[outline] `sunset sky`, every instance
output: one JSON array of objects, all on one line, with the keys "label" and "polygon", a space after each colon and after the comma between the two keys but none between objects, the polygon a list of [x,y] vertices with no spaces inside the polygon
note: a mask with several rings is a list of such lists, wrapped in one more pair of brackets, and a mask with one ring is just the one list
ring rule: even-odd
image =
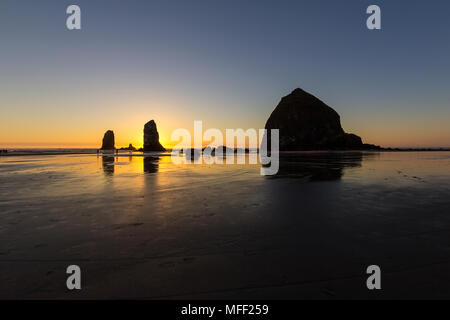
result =
[{"label": "sunset sky", "polygon": [[[0,148],[29,147],[100,147],[104,131],[115,130],[116,146],[142,145],[143,124],[152,119],[156,120],[162,144],[169,147],[175,143],[170,141],[171,132],[178,128],[193,129],[193,120],[202,120],[204,128],[263,128],[267,119],[281,98],[299,87],[315,95],[339,112],[344,130],[360,135],[365,142],[390,147],[450,147],[450,1],[368,1],[360,0],[330,1],[220,0],[166,1],[62,0],[48,1],[1,0],[0,5]],[[377,3],[382,9],[382,30],[372,32],[366,28],[366,7]],[[66,27],[66,7],[71,4],[80,5],[82,12],[82,30],[69,31]]]}]

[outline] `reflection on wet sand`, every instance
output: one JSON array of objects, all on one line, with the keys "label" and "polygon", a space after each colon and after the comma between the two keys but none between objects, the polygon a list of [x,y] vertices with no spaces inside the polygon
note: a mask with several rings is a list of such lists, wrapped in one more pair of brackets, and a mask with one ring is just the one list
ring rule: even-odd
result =
[{"label": "reflection on wet sand", "polygon": [[[260,176],[260,165],[202,165],[174,164],[169,154],[143,154],[106,156],[98,155],[12,157],[0,160],[0,236],[1,240],[0,265],[0,298],[35,299],[74,298],[62,283],[59,270],[65,270],[68,263],[82,261],[89,272],[89,288],[76,293],[78,298],[199,298],[241,299],[282,297],[287,299],[304,298],[371,298],[374,294],[366,289],[364,275],[368,264],[379,264],[389,275],[391,286],[383,289],[381,298],[395,295],[416,298],[426,295],[441,298],[448,295],[446,272],[449,268],[450,220],[448,213],[450,188],[450,152],[309,153],[282,153],[280,173],[275,178]],[[304,177],[304,179],[284,179],[287,177]],[[308,180],[322,180],[319,184]]]},{"label": "reflection on wet sand", "polygon": [[145,173],[154,173],[158,172],[159,164],[159,156],[147,156],[143,158],[144,170]]},{"label": "reflection on wet sand", "polygon": [[[280,153],[279,158],[279,169],[276,175],[266,177],[270,179],[281,178],[290,178],[305,179],[309,181],[327,181],[340,180],[343,176],[346,168],[354,168],[361,167],[361,163],[366,159],[375,157],[379,153],[367,152],[290,152]],[[160,155],[132,156],[125,157],[128,161],[128,163],[119,162],[120,157],[116,157],[103,154],[102,159],[103,172],[107,177],[119,172],[115,172],[115,165],[120,164],[131,164],[132,171],[150,174],[156,173],[160,171],[160,161],[165,158],[164,162],[171,161],[170,157],[161,157]],[[198,163],[204,163],[196,153],[188,153],[180,156],[192,161],[191,166],[199,167]],[[248,155],[245,155],[246,158],[244,163],[249,163]],[[217,169],[225,168],[218,165]],[[237,164],[237,159],[233,162]]]},{"label": "reflection on wet sand", "polygon": [[[119,164],[131,164],[130,168],[136,172],[139,168],[139,172],[150,173],[154,173],[158,172],[159,168],[159,164],[160,158],[158,155],[154,156],[143,156],[145,157],[139,156],[135,157],[131,156],[126,157],[129,163],[120,162],[120,157],[116,157],[107,155],[102,155],[102,166],[105,176],[111,176],[115,174],[115,166]],[[119,174],[121,171],[119,169]]]},{"label": "reflection on wet sand", "polygon": [[114,165],[114,157],[112,156],[107,156],[103,155],[102,158],[102,165],[104,173],[106,176],[110,176],[113,175],[115,170]]},{"label": "reflection on wet sand", "polygon": [[347,168],[360,167],[364,157],[365,158],[376,156],[376,153],[352,152],[313,152],[309,153],[305,152],[297,152],[293,153],[281,153],[279,158],[280,164],[278,173],[273,176],[269,176],[269,178],[306,178],[312,181],[329,181],[341,179],[344,173],[344,169]]}]

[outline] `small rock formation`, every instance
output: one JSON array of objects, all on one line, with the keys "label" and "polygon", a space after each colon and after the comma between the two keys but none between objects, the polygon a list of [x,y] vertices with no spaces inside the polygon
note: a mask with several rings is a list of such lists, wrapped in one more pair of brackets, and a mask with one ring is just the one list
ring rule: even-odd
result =
[{"label": "small rock formation", "polygon": [[156,123],[152,120],[148,122],[147,122],[144,127],[144,144],[143,151],[165,151],[166,149],[160,144],[159,139],[159,135],[157,130]]},{"label": "small rock formation", "polygon": [[104,135],[101,149],[104,150],[114,150],[115,148],[115,142],[114,133],[112,130],[108,130]]},{"label": "small rock formation", "polygon": [[[339,114],[333,109],[317,98],[301,89],[297,88],[290,94],[282,98],[280,102],[270,116],[265,125],[265,129],[279,129],[279,147],[280,151],[302,150],[346,150],[379,149],[379,147],[362,143],[362,139],[358,135],[346,133],[341,126]],[[268,136],[268,145],[270,149],[270,133]]]},{"label": "small rock formation", "polygon": [[187,149],[182,150],[186,159],[189,161],[193,161],[198,160],[202,153],[202,150],[200,149],[191,148],[187,148]]},{"label": "small rock formation", "polygon": [[228,153],[234,153],[234,150],[228,147],[224,146],[218,146],[212,150],[211,155],[216,156],[224,155],[224,156]]},{"label": "small rock formation", "polygon": [[121,150],[136,151],[136,148],[130,143],[128,147],[124,148],[126,147],[122,147]]}]

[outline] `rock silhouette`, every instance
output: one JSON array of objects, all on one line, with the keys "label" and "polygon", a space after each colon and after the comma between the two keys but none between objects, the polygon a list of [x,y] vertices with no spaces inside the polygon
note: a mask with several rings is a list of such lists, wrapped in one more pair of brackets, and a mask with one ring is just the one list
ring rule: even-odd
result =
[{"label": "rock silhouette", "polygon": [[136,151],[136,148],[130,143],[128,147],[124,148],[126,147],[122,147],[121,150]]},{"label": "rock silhouette", "polygon": [[148,122],[147,122],[144,127],[144,142],[143,151],[165,151],[166,149],[160,144],[159,139],[159,135],[157,130],[156,123],[152,120]]},{"label": "rock silhouette", "polygon": [[104,150],[114,150],[115,148],[115,140],[114,133],[112,130],[108,130],[104,135],[101,149]]},{"label": "rock silhouette", "polygon": [[[336,111],[314,96],[301,89],[297,88],[290,94],[282,98],[280,102],[270,116],[265,125],[265,129],[279,129],[279,147],[280,151],[298,150],[334,150],[338,149],[347,150],[377,149],[379,147],[362,143],[362,139],[358,135],[346,133],[341,126],[340,117]],[[270,149],[270,135],[268,135],[268,145]]]}]

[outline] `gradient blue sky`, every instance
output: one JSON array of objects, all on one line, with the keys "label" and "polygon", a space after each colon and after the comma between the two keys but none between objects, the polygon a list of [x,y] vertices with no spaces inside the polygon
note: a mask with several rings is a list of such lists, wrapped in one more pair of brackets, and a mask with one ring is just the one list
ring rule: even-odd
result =
[{"label": "gradient blue sky", "polygon": [[[193,120],[203,120],[205,128],[263,128],[266,120],[282,96],[299,87],[314,94],[339,112],[345,130],[361,135],[366,142],[389,146],[450,147],[450,1],[365,1],[357,0],[335,1],[237,1],[231,0],[185,1],[103,1],[99,0],[45,1],[1,0],[0,5],[0,147],[41,146],[67,147],[74,146],[99,146],[104,131],[114,129],[118,146],[142,143],[142,127],[147,120],[156,119],[163,144],[169,144],[172,130],[182,127],[192,130]],[[366,28],[366,7],[371,4],[380,5],[382,12],[382,31],[371,31]],[[82,31],[66,30],[66,7],[71,4],[80,5],[82,12]]]}]

